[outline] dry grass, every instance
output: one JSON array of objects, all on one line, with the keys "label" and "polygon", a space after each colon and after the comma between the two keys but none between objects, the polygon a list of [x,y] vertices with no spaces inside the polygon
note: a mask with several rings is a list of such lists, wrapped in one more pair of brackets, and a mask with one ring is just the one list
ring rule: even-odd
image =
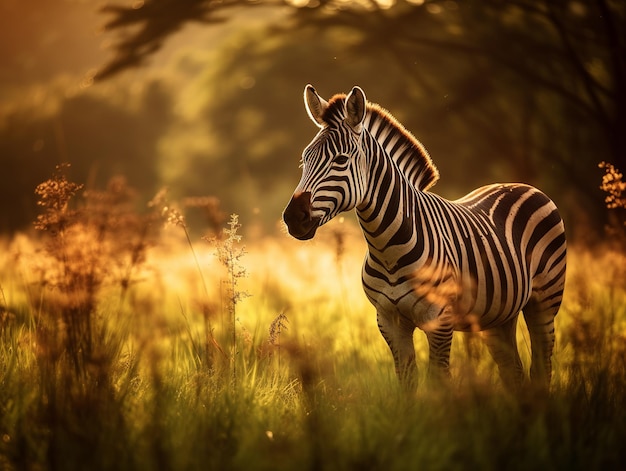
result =
[{"label": "dry grass", "polygon": [[[399,389],[388,349],[377,329],[374,312],[362,293],[360,274],[364,246],[357,229],[340,221],[320,231],[319,240],[304,244],[284,237],[247,241],[244,253],[236,220],[212,244],[189,235],[181,212],[162,198],[145,212],[137,211],[132,190],[118,179],[102,192],[87,191],[69,182],[61,171],[41,191],[44,213],[37,223],[44,232],[3,241],[0,264],[0,469],[140,469],[145,470],[244,469],[248,470],[329,469],[618,469],[624,463],[626,434],[626,255],[611,246],[594,248],[571,247],[565,303],[558,317],[554,377],[550,398],[513,398],[500,387],[492,360],[475,336],[457,335],[452,353],[452,379],[449,385],[421,385],[416,395],[407,396]],[[416,334],[418,363],[424,372],[428,351],[422,335]],[[524,361],[528,363],[528,336],[520,328],[518,341]],[[163,217],[174,223],[163,228]]]}]

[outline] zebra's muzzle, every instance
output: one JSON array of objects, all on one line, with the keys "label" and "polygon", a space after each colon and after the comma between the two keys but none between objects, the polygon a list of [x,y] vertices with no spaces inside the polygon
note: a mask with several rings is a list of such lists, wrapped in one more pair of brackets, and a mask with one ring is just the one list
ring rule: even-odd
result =
[{"label": "zebra's muzzle", "polygon": [[320,217],[312,217],[311,192],[295,193],[283,213],[283,219],[288,229],[289,234],[300,240],[307,240],[313,237],[319,225]]}]

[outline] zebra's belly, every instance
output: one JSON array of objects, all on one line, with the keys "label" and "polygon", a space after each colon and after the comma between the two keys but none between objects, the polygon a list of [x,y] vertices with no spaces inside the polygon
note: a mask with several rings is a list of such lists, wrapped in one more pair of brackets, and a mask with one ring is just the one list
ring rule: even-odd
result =
[{"label": "zebra's belly", "polygon": [[445,307],[432,302],[427,301],[415,291],[412,280],[408,280],[402,283],[396,284],[390,284],[378,279],[368,279],[364,277],[363,282],[364,292],[379,314],[389,318],[396,316],[400,316],[410,320],[417,327],[423,328],[429,325],[437,319]]},{"label": "zebra's belly", "polygon": [[[450,287],[440,286],[436,289],[426,285],[417,285],[414,278],[408,279],[400,283],[391,283],[381,278],[368,276],[364,272],[363,281],[364,291],[369,300],[374,306],[379,314],[391,318],[395,316],[400,316],[411,321],[415,326],[424,330],[432,329],[437,327],[439,318],[444,312],[449,315],[453,322],[455,330],[465,332],[486,330],[502,324],[518,314],[521,307],[529,298],[530,292],[517,301],[516,306],[506,306],[496,303],[487,303],[484,298],[484,294],[479,291],[473,294],[468,291],[459,292]],[[485,307],[490,304],[489,308]]]}]

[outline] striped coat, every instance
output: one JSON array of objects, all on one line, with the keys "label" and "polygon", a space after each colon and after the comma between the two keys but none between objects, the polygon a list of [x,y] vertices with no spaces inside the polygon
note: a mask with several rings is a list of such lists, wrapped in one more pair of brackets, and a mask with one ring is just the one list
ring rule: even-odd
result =
[{"label": "striped coat", "polygon": [[518,315],[522,311],[530,333],[532,354],[531,377],[535,383],[547,388],[551,375],[551,358],[554,342],[554,320],[562,300],[566,265],[566,244],[563,224],[555,204],[539,190],[524,184],[496,184],[483,187],[456,201],[449,201],[429,191],[440,175],[424,147],[385,110],[366,101],[363,91],[356,86],[348,96],[338,94],[326,103],[310,85],[305,88],[305,102],[308,114],[321,130],[303,153],[303,175],[284,213],[284,220],[291,235],[300,239],[312,238],[319,227],[341,212],[355,209],[368,246],[362,276],[365,293],[376,309],[380,331],[390,347],[400,381],[409,386],[414,383],[416,370],[413,331],[421,328],[428,337],[431,375],[447,375],[453,331],[481,331],[507,388],[516,389],[522,382],[523,374],[515,340]]}]

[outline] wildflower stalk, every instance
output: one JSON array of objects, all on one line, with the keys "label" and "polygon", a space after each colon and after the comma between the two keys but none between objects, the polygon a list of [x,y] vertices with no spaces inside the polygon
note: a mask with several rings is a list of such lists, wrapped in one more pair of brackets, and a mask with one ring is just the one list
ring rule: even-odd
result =
[{"label": "wildflower stalk", "polygon": [[[179,227],[183,230],[188,246],[192,254],[207,302],[210,298],[208,287],[198,257],[192,242],[184,215],[167,200],[167,189],[161,189],[150,202],[148,206],[157,208],[165,222]],[[224,353],[219,343],[215,338],[214,331],[206,305],[203,311],[205,336],[207,340],[205,346],[205,351],[207,362],[209,358],[209,345],[213,345],[218,351]]]},{"label": "wildflower stalk", "polygon": [[[122,307],[128,287],[134,280],[136,271],[145,260],[145,253],[150,243],[151,216],[144,217],[136,213],[134,207],[134,193],[123,177],[112,177],[105,191],[91,190],[82,191],[83,200],[71,209],[70,204],[83,185],[68,181],[66,174],[68,164],[58,165],[52,177],[39,185],[35,191],[42,211],[33,225],[48,236],[46,250],[39,269],[41,273],[41,301],[38,308],[42,314],[37,322],[37,340],[40,347],[38,360],[45,374],[53,375],[52,369],[61,361],[67,362],[71,368],[62,368],[66,378],[79,388],[107,393],[111,369],[119,355],[126,332],[120,326]],[[112,328],[113,321],[97,315],[104,287],[117,285],[121,287],[116,330]]]},{"label": "wildflower stalk", "polygon": [[183,231],[189,248],[193,256],[207,299],[209,295],[207,286],[202,269],[191,239],[186,221],[184,216],[178,209],[174,207],[167,201],[166,197],[167,189],[163,189],[150,201],[149,206],[159,208],[162,216],[167,224],[171,224],[180,227]]},{"label": "wildflower stalk", "polygon": [[281,367],[281,343],[280,338],[282,331],[287,329],[288,317],[282,312],[271,322],[269,330],[269,341],[270,345],[275,346],[278,352],[278,366],[279,372]]},{"label": "wildflower stalk", "polygon": [[238,214],[232,214],[228,223],[228,227],[222,230],[227,237],[218,243],[216,247],[217,254],[219,262],[227,269],[227,309],[229,317],[229,332],[231,339],[231,356],[230,360],[232,385],[236,387],[236,359],[237,353],[236,340],[237,304],[250,294],[239,289],[239,280],[247,275],[246,270],[241,264],[242,257],[246,254],[245,247],[238,247],[237,245],[241,240],[241,236],[237,233],[241,226],[238,221]]},{"label": "wildflower stalk", "polygon": [[[90,268],[74,262],[67,239],[67,230],[77,224],[77,212],[69,209],[69,202],[83,186],[67,180],[65,173],[69,167],[69,163],[56,166],[53,176],[36,187],[35,192],[38,197],[37,205],[43,208],[43,214],[38,215],[34,223],[35,229],[48,233],[51,237],[47,252],[57,261],[60,272],[58,276],[43,282],[58,288],[63,298],[52,310],[59,309],[66,333],[65,343],[64,347],[71,360],[76,376],[83,376],[85,361],[92,353],[91,334],[91,318],[94,308],[92,284],[93,278]],[[51,327],[40,328],[40,332],[47,332]],[[54,337],[56,343],[61,336],[55,332]],[[52,339],[50,335],[46,334],[47,340]],[[50,350],[56,350],[55,346]]]}]

